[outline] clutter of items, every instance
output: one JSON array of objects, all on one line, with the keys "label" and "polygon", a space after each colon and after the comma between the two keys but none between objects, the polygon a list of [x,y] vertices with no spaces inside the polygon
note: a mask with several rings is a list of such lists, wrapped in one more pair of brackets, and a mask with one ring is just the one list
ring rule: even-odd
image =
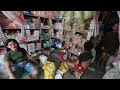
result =
[{"label": "clutter of items", "polygon": [[0,79],[120,79],[120,58],[119,41],[120,36],[119,27],[120,29],[119,23],[120,11],[1,11],[0,14],[1,19],[0,20],[0,75]]}]

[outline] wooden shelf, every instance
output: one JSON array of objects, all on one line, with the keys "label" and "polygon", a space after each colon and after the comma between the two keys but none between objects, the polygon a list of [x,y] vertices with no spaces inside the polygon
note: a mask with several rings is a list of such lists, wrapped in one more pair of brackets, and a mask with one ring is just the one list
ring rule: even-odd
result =
[{"label": "wooden shelf", "polygon": [[40,30],[38,29],[23,29],[26,30]]},{"label": "wooden shelf", "polygon": [[22,14],[26,17],[30,17],[37,18],[39,17],[31,14],[24,13]]},{"label": "wooden shelf", "polygon": [[59,38],[55,37],[51,37],[51,39],[61,40]]},{"label": "wooden shelf", "polygon": [[22,30],[20,29],[14,29],[2,28],[2,30]]},{"label": "wooden shelf", "polygon": [[5,45],[0,45],[0,47],[5,47]]},{"label": "wooden shelf", "polygon": [[41,29],[52,29],[52,27],[48,26],[42,26]]},{"label": "wooden shelf", "polygon": [[32,41],[27,41],[27,43],[39,42],[41,40],[34,40]]}]

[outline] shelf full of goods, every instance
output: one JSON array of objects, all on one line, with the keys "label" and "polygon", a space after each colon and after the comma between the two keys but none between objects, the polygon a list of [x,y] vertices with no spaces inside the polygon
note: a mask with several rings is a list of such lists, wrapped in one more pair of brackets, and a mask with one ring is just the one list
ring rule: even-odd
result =
[{"label": "shelf full of goods", "polygon": [[41,44],[39,38],[40,29],[40,25],[39,21],[40,21],[38,16],[35,15],[31,12],[33,11],[22,11],[23,14],[26,21],[25,25],[24,26],[24,32],[26,37],[27,49],[28,53],[31,54],[35,53],[35,52],[40,50],[41,48]]},{"label": "shelf full of goods", "polygon": [[51,33],[51,38],[52,36],[51,42],[51,46],[56,46],[60,48],[62,47],[63,33],[63,17],[61,16],[56,16],[52,19],[54,20],[54,24],[52,25],[54,25],[52,30]]},{"label": "shelf full of goods", "polygon": [[[2,32],[4,33],[0,33],[0,37],[1,39],[2,37],[1,46],[3,45],[4,47],[4,42],[2,42],[3,41],[5,41],[7,39],[12,38],[16,39],[19,43],[21,47],[25,48],[28,53],[32,55],[33,54],[37,51],[41,49],[41,45],[40,36],[39,34],[41,33],[40,30],[41,30],[40,25],[40,20],[39,16],[38,16],[34,14],[32,13],[34,12],[28,11],[22,11],[24,12],[18,11],[11,11],[9,12],[5,11],[1,13],[5,14],[2,16],[6,16],[1,27],[1,32]],[[52,24],[47,25],[49,26],[43,25],[45,26],[41,29],[47,29],[51,30],[52,28]],[[6,53],[5,51],[7,50],[1,48],[0,53],[2,53],[0,57]],[[47,32],[48,39],[52,39],[50,37],[51,33],[52,32],[48,33]],[[51,18],[50,14],[47,15],[50,17]],[[5,25],[4,23],[6,22],[7,24]],[[45,17],[49,18],[47,16]],[[4,68],[2,67],[0,67],[0,68]],[[5,79],[7,77],[6,75]],[[1,59],[0,61],[2,61]],[[50,45],[50,42],[49,43]]]}]

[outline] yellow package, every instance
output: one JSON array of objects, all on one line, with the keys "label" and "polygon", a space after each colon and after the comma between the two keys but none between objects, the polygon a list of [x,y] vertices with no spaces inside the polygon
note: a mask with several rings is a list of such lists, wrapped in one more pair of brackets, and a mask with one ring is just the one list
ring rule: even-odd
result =
[{"label": "yellow package", "polygon": [[43,67],[44,71],[44,79],[53,79],[55,75],[56,67],[54,62],[47,61],[44,65]]},{"label": "yellow package", "polygon": [[64,73],[66,73],[69,69],[66,62],[62,62],[60,65],[59,69]]}]

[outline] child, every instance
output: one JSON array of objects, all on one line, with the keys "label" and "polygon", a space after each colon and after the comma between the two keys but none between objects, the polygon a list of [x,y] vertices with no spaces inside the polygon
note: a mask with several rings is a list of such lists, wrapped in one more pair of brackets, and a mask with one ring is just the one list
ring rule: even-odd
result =
[{"label": "child", "polygon": [[36,63],[37,63],[36,61],[31,58],[28,54],[25,49],[21,48],[20,47],[18,42],[14,39],[7,39],[6,42],[7,53],[5,54],[3,58],[5,67],[6,67],[7,72],[11,80],[12,79],[19,79],[21,74],[25,73],[23,72],[24,70],[30,73],[32,78],[36,77],[39,73],[39,71],[27,60],[30,60]]},{"label": "child", "polygon": [[93,48],[91,50],[93,57],[91,62],[93,63],[96,58],[96,49],[95,49],[97,45],[97,40],[96,42],[97,39],[93,37],[91,37],[90,40],[91,44],[92,42],[92,46]]},{"label": "child", "polygon": [[72,56],[72,62],[68,61],[67,64],[68,66],[76,72],[82,73],[85,72],[85,71],[91,63],[91,61],[93,57],[91,53],[92,45],[92,43],[90,42],[86,42],[84,45],[84,49],[85,51],[79,55],[78,53],[74,54],[76,53],[72,53],[73,58]]}]

